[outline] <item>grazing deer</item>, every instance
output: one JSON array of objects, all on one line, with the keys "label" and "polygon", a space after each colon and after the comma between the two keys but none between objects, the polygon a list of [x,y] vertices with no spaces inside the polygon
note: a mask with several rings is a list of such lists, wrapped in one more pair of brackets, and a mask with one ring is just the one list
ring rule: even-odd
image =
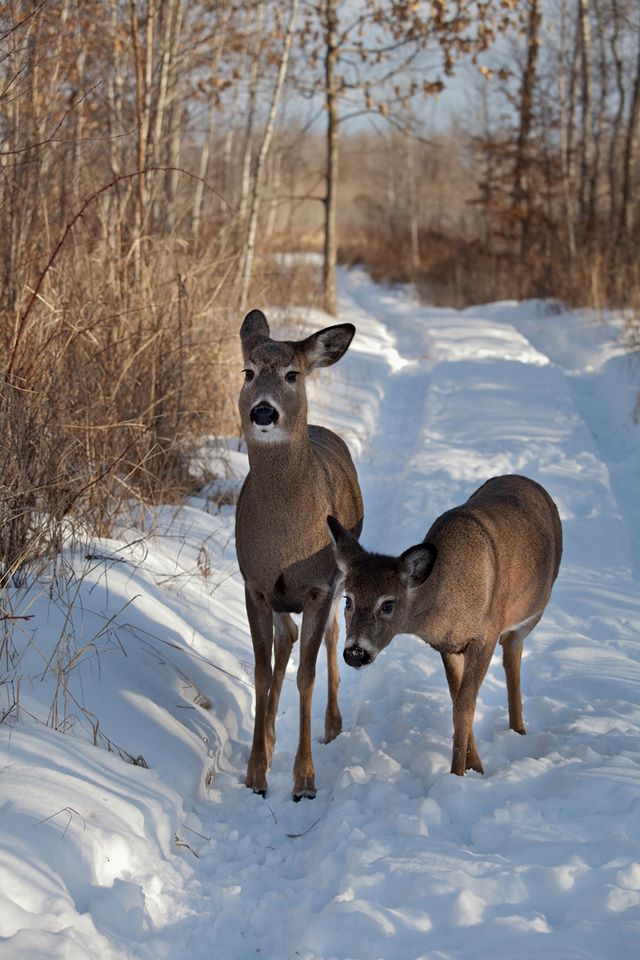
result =
[{"label": "grazing deer", "polygon": [[[273,341],[264,313],[254,309],[245,317],[240,333],[245,366],[245,381],[239,397],[239,408],[248,451],[250,470],[241,491],[236,511],[236,549],[245,587],[246,606],[255,658],[256,709],[253,741],[245,782],[254,792],[266,796],[268,771],[275,742],[275,719],[284,676],[297,629],[290,613],[302,613],[300,661],[297,676],[300,705],[299,741],[294,766],[293,799],[312,798],[316,793],[311,746],[310,714],[317,656],[324,635],[328,658],[328,700],[325,717],[325,743],[339,735],[342,725],[337,696],[339,681],[337,661],[338,620],[337,613],[343,578],[336,564],[326,522],[328,512],[340,518],[355,540],[362,528],[363,507],[356,471],[345,442],[330,430],[307,423],[306,375],[312,370],[338,362],[349,346],[356,330],[352,324],[336,324],[299,341]],[[275,631],[275,659],[271,665]]]},{"label": "grazing deer", "polygon": [[543,486],[523,476],[508,475],[488,480],[463,504],[446,512],[434,522],[422,543],[409,548],[398,558],[366,552],[335,518],[328,517],[338,564],[346,577],[345,614],[348,634],[343,659],[356,669],[372,662],[397,633],[415,633],[441,654],[453,704],[453,748],[451,772],[461,776],[469,769],[484,773],[472,731],[477,696],[498,640],[502,645],[508,695],[509,727],[524,735],[520,681],[520,666],[524,639],[541,619],[557,575],[562,551],[562,530],[557,508]]}]

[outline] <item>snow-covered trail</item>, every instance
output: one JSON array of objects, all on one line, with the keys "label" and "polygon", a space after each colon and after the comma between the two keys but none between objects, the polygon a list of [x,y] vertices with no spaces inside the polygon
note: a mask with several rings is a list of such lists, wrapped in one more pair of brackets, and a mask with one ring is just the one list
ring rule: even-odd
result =
[{"label": "snow-covered trail", "polygon": [[[105,826],[100,848],[116,866],[99,868],[98,846],[85,857],[95,866],[68,868],[53,840],[33,869],[64,880],[66,904],[42,892],[38,933],[7,936],[0,921],[0,957],[138,957],[144,960],[419,960],[523,960],[545,954],[557,960],[637,956],[640,928],[640,525],[635,509],[640,462],[637,437],[626,426],[634,383],[607,329],[592,330],[581,316],[545,314],[540,304],[494,304],[461,312],[418,306],[404,290],[384,291],[355,270],[340,275],[340,320],[356,323],[357,337],[341,364],[320,374],[312,386],[311,418],[342,432],[357,459],[366,512],[362,541],[370,548],[395,553],[420,540],[437,514],[463,500],[489,476],[522,472],[542,482],[560,505],[566,552],[550,606],[526,644],[522,686],[527,737],[508,732],[504,677],[498,655],[480,692],[475,733],[486,776],[450,777],[451,706],[439,656],[413,637],[398,637],[369,670],[343,670],[340,696],[345,732],[330,745],[314,744],[318,798],[293,805],[289,797],[298,723],[295,652],[283,690],[268,797],[262,801],[242,785],[252,728],[249,682],[251,648],[233,550],[231,514],[208,518],[193,505],[173,525],[183,539],[180,564],[195,563],[198,539],[219,543],[217,589],[158,587],[126,618],[149,633],[162,624],[194,654],[225,668],[225,675],[189,660],[189,673],[213,702],[212,711],[160,711],[163,692],[156,684],[145,715],[150,727],[162,724],[168,738],[164,751],[139,735],[152,770],[128,769],[112,816],[131,798],[137,817],[135,831],[116,848]],[[314,727],[321,735],[327,674],[321,653],[314,703]],[[55,768],[74,770],[73,761],[56,758],[68,739],[48,734]],[[95,793],[113,797],[108,781],[89,770],[85,779]],[[154,553],[155,585],[165,582],[170,560]],[[81,850],[93,843],[91,825],[72,842]],[[90,819],[79,797],[64,793],[64,802]],[[132,692],[123,702],[123,723],[131,724]],[[145,598],[145,580],[121,591]],[[24,852],[29,831],[15,820]],[[310,328],[327,324],[320,313],[309,317]],[[103,827],[104,814],[96,798],[94,821]],[[109,757],[114,779],[123,764]],[[96,749],[80,745],[92,764]],[[117,568],[108,584],[118,594]],[[159,838],[149,838],[151,816]]]},{"label": "snow-covered trail", "polygon": [[[558,500],[564,519],[566,546],[562,575],[546,618],[529,641],[523,671],[528,737],[521,738],[506,729],[506,693],[498,656],[481,693],[476,729],[488,775],[459,781],[448,775],[451,729],[450,705],[439,657],[413,638],[399,638],[369,673],[344,670],[341,697],[346,731],[333,745],[315,747],[319,797],[297,807],[288,801],[297,730],[297,696],[292,672],[283,698],[269,798],[264,804],[239,786],[246,754],[241,750],[228,773],[218,779],[218,796],[202,828],[217,841],[204,854],[203,896],[218,890],[218,904],[200,914],[209,942],[224,945],[224,957],[384,958],[388,960],[435,956],[537,956],[541,948],[554,956],[630,956],[639,929],[640,873],[637,822],[640,794],[637,630],[640,608],[625,524],[610,488],[610,478],[564,373],[510,322],[477,314],[417,309],[400,293],[381,294],[356,272],[343,279],[340,319],[356,323],[359,339],[330,382],[318,377],[315,390],[316,418],[343,431],[357,454],[367,513],[362,540],[373,549],[398,551],[421,539],[434,516],[463,499],[489,475],[520,471],[541,480]],[[319,732],[324,704],[324,669],[320,670],[314,710]]]},{"label": "snow-covered trail", "polygon": [[[535,956],[542,949],[554,956],[632,956],[639,928],[640,874],[638,841],[640,716],[639,589],[632,575],[632,539],[637,536],[637,518],[620,514],[602,452],[580,410],[572,380],[517,328],[523,318],[543,345],[545,324],[562,323],[554,317],[526,317],[526,308],[480,308],[462,313],[411,308],[402,292],[382,294],[356,272],[346,278],[341,317],[368,328],[372,314],[392,333],[399,356],[418,360],[406,368],[394,357],[379,394],[378,416],[359,460],[367,513],[362,540],[371,548],[396,552],[421,539],[433,516],[463,499],[490,475],[520,471],[543,482],[562,508],[566,556],[550,609],[528,642],[523,669],[527,738],[506,730],[505,688],[498,657],[483,687],[476,724],[487,777],[447,777],[451,730],[450,707],[439,658],[412,638],[397,639],[380,661],[348,684],[353,721],[343,740],[344,760],[315,858],[330,872],[331,882],[314,880],[309,898],[311,921],[297,949],[307,958],[375,956],[397,958],[432,956]],[[368,379],[345,375],[347,396]]]}]

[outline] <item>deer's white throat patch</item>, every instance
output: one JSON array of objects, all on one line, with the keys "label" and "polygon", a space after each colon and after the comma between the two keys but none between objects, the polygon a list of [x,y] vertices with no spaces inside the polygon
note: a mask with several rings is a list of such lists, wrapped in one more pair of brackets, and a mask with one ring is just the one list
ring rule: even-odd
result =
[{"label": "deer's white throat patch", "polygon": [[281,443],[287,441],[287,433],[277,424],[259,425],[253,422],[251,432],[251,441],[265,444],[274,443]]}]

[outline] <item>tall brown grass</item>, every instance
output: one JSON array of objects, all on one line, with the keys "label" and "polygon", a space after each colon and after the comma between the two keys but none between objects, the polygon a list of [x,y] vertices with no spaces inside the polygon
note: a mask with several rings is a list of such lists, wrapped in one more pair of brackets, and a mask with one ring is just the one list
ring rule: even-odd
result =
[{"label": "tall brown grass", "polygon": [[581,249],[571,261],[561,248],[552,252],[533,251],[524,261],[507,244],[490,246],[479,236],[467,237],[460,233],[434,230],[420,230],[420,260],[417,272],[412,267],[409,235],[399,236],[397,230],[385,232],[377,230],[373,243],[368,235],[351,234],[340,246],[340,259],[345,265],[362,264],[378,283],[414,283],[422,299],[435,305],[448,305],[460,308],[478,303],[507,299],[553,298],[575,307],[586,306],[599,310],[619,308],[628,312],[631,337],[639,324],[635,318],[640,317],[640,263],[634,259],[618,260],[605,249]]},{"label": "tall brown grass", "polygon": [[[108,534],[126,504],[177,501],[199,482],[189,468],[193,450],[203,436],[237,434],[236,400],[240,362],[237,334],[237,255],[223,251],[213,230],[196,255],[186,245],[170,244],[165,237],[147,237],[135,280],[127,263],[118,261],[89,213],[73,227],[45,277],[33,272],[20,293],[13,320],[6,309],[0,323],[0,363],[5,373],[0,389],[0,555],[4,585],[59,548],[71,518],[95,534]],[[293,289],[300,300],[315,294],[308,277],[284,268],[278,261],[265,257],[256,265],[251,302],[288,304]],[[38,294],[30,308],[29,301],[38,282]]]}]

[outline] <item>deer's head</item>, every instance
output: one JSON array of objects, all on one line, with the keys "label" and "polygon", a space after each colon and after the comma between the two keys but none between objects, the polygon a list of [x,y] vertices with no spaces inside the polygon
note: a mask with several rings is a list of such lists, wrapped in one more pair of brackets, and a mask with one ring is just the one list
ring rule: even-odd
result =
[{"label": "deer's head", "polygon": [[300,341],[281,341],[272,339],[265,315],[260,310],[252,310],[244,319],[240,332],[244,363],[244,380],[239,399],[239,408],[246,442],[271,443],[285,443],[298,432],[306,428],[307,408],[305,383],[307,375],[316,368],[332,365],[344,355],[355,333],[355,327],[348,323],[325,328]]},{"label": "deer's head", "polygon": [[436,546],[427,542],[411,547],[398,557],[367,552],[352,535],[333,517],[328,517],[327,521],[333,539],[336,561],[345,577],[345,615],[347,634],[343,657],[348,665],[358,668],[371,663],[396,635],[406,631],[413,600],[433,569],[437,554]]}]

